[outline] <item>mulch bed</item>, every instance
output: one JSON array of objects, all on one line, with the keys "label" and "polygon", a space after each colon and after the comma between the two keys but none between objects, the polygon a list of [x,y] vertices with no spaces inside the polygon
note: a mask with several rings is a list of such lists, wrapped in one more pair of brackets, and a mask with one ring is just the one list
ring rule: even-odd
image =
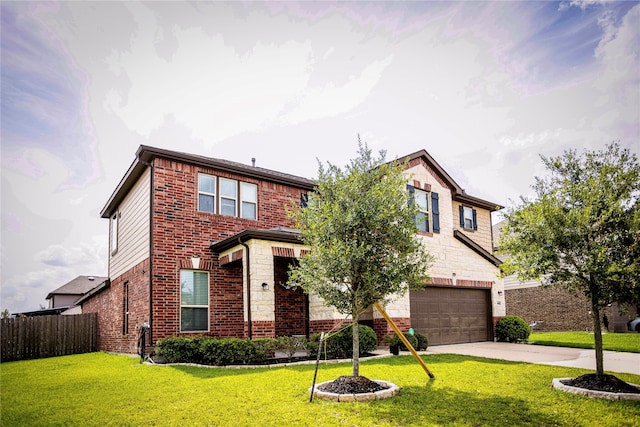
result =
[{"label": "mulch bed", "polygon": [[587,374],[573,379],[561,381],[564,385],[592,390],[616,393],[633,393],[640,394],[640,388],[639,388],[627,383],[612,375],[606,374],[599,376],[596,374]]},{"label": "mulch bed", "polygon": [[337,379],[329,383],[319,386],[318,389],[325,392],[341,394],[348,394],[371,393],[389,388],[379,384],[365,377],[360,376],[356,377],[350,376],[342,376]]}]

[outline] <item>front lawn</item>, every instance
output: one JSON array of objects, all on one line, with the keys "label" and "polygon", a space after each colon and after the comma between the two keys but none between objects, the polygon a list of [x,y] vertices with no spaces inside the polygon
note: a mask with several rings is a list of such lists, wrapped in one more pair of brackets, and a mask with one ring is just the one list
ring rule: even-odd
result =
[{"label": "front lawn", "polygon": [[[362,361],[361,374],[372,379],[384,379],[401,386],[401,394],[389,400],[360,403],[336,403],[316,400],[309,405],[307,390],[313,379],[314,365],[251,369],[205,368],[190,366],[159,366],[141,365],[137,359],[101,353],[93,353],[29,361],[9,362],[1,364],[1,424],[7,426],[90,425],[138,425],[305,426],[395,426],[399,425],[426,426],[495,426],[518,425],[543,426],[635,426],[640,418],[639,402],[597,400],[558,391],[551,387],[552,377],[576,377],[587,370],[511,362],[454,355],[430,355],[422,356],[437,378],[431,381],[410,355]],[[350,374],[350,363],[320,365],[317,382],[321,382]],[[640,375],[616,374],[627,382],[640,383]]]},{"label": "front lawn", "polygon": [[[553,346],[581,348],[590,349],[594,349],[594,338],[593,333],[587,332],[532,332],[529,337],[530,344]],[[640,353],[640,333],[602,333],[603,342],[603,350]]]}]

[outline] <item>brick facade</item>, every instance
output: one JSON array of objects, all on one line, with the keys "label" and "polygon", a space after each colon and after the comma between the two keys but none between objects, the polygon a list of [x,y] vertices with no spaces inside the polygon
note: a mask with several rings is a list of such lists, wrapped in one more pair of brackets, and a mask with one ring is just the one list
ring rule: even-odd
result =
[{"label": "brick facade", "polygon": [[[245,176],[181,163],[164,159],[154,159],[153,220],[153,248],[154,340],[167,336],[179,334],[179,290],[180,260],[188,258],[196,252],[204,263],[210,263],[211,298],[210,303],[210,335],[228,337],[247,336],[244,311],[242,264],[238,261],[221,267],[209,249],[210,244],[247,229],[267,229],[279,226],[292,226],[291,221],[287,219],[284,207],[299,199],[304,189],[255,179]],[[198,173],[203,173],[258,185],[258,219],[254,220],[197,211]],[[253,321],[253,336],[273,336],[275,329],[273,323]]]},{"label": "brick facade", "polygon": [[[384,318],[376,318],[372,320],[373,325],[367,325],[372,327],[376,334],[379,343],[382,344],[384,336],[393,336],[394,332],[390,325],[386,321]],[[392,318],[397,327],[404,333],[408,332],[411,327],[411,319],[405,318]]]},{"label": "brick facade", "polygon": [[287,289],[282,285],[287,283],[289,263],[293,260],[289,258],[275,257],[274,262],[275,323],[275,336],[306,335],[308,332],[309,312],[308,303],[308,298],[301,288]]},{"label": "brick facade", "polygon": [[[111,281],[110,286],[86,301],[83,305],[83,313],[89,313],[94,312],[98,313],[98,349],[124,353],[136,353],[137,338],[142,324],[149,321],[149,264],[146,260],[131,269],[126,273]],[[126,329],[124,323],[126,318],[125,313],[125,283],[128,291],[128,324]]]},{"label": "brick facade", "polygon": [[[537,286],[506,290],[505,295],[508,315],[515,315],[524,319],[528,323],[537,322],[534,331],[593,331],[593,325],[590,303],[585,296],[572,294],[568,291],[558,286],[550,287]],[[619,308],[615,305],[603,311],[602,315],[607,315],[610,331],[626,332],[626,323],[635,313],[630,315],[620,314]]]},{"label": "brick facade", "polygon": [[589,304],[584,296],[574,296],[564,289],[556,287],[549,288],[535,287],[516,289],[510,289],[505,292],[507,315],[515,315],[521,317],[528,323],[534,322],[538,323],[535,330],[540,331],[582,331],[592,329],[592,323]]},{"label": "brick facade", "polygon": [[[209,328],[204,334],[222,337],[270,337],[328,331],[345,322],[344,318],[315,297],[308,297],[299,289],[286,289],[288,264],[308,251],[299,242],[282,237],[282,241],[261,237],[235,242],[239,235],[246,232],[283,233],[294,224],[287,218],[287,206],[300,201],[302,195],[313,189],[313,182],[303,178],[215,159],[141,146],[135,161],[101,213],[103,218],[111,219],[114,213],[147,225],[127,230],[129,241],[141,242],[136,237],[147,233],[149,239],[136,247],[135,260],[120,255],[117,277],[111,277],[111,286],[85,302],[83,310],[99,312],[100,349],[129,353],[135,351],[137,331],[143,322],[151,322],[152,346],[161,338],[178,335],[200,334],[204,332],[182,332],[180,325],[180,274],[183,269],[205,271],[209,273]],[[421,237],[430,252],[437,253],[434,273],[444,281],[465,281],[469,286],[488,287],[497,292],[503,284],[495,281],[495,267],[453,237],[454,221],[448,213],[454,211],[450,193],[458,186],[436,166],[425,152],[419,152],[409,165],[422,168],[419,179],[420,188],[440,192],[440,222],[443,233]],[[198,177],[200,173],[257,185],[257,220],[198,211]],[[407,295],[390,313],[402,331],[407,331],[411,325]],[[383,319],[373,318],[362,322],[370,321],[380,340],[393,332]],[[124,327],[124,288],[126,282],[130,300],[128,330]],[[478,222],[490,224],[490,210],[478,209]],[[211,246],[230,243],[218,255]],[[193,254],[199,255],[199,267],[192,266]],[[501,307],[497,301],[493,312],[499,316]],[[485,225],[475,236],[485,236]],[[125,199],[133,191],[137,198]],[[145,257],[144,262],[131,266]]]}]

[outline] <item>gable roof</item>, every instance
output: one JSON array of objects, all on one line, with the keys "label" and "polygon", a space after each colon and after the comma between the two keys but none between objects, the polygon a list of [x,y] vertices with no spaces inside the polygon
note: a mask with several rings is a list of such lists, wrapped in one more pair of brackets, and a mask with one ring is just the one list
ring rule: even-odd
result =
[{"label": "gable roof", "polygon": [[451,190],[453,199],[462,203],[466,203],[492,211],[496,211],[504,208],[504,206],[472,196],[468,195],[465,191],[435,160],[427,151],[423,149],[398,159],[393,162],[406,162],[409,168],[422,162]]},{"label": "gable roof", "polygon": [[51,299],[55,295],[76,295],[80,297],[84,295],[99,285],[107,279],[107,277],[95,276],[79,276],[62,286],[52,291],[47,295],[46,299]]},{"label": "gable roof", "polygon": [[136,152],[136,158],[131,165],[101,211],[101,218],[109,218],[140,177],[155,158],[161,158],[192,165],[199,166],[246,176],[271,182],[295,186],[311,191],[316,187],[313,180],[264,168],[247,165],[241,163],[215,158],[141,145]]},{"label": "gable roof", "polygon": [[210,248],[214,254],[219,254],[226,250],[236,246],[251,239],[266,240],[289,243],[302,244],[299,230],[285,227],[278,227],[270,229],[246,229],[225,239],[215,242],[210,245]]},{"label": "gable roof", "polygon": [[498,267],[502,264],[501,260],[486,250],[462,232],[458,230],[454,230],[454,237],[486,260],[493,264],[494,266]]},{"label": "gable roof", "polygon": [[[310,179],[268,169],[226,160],[153,147],[141,145],[136,152],[136,157],[101,211],[101,218],[109,218],[143,173],[149,167],[154,158],[162,158],[184,163],[232,173],[277,183],[296,186],[309,191],[315,189],[315,181]],[[466,203],[492,211],[496,211],[504,208],[504,206],[469,195],[455,181],[435,160],[425,149],[416,152],[400,158],[392,162],[406,162],[411,166],[422,161],[451,189],[453,199],[462,203]]]}]

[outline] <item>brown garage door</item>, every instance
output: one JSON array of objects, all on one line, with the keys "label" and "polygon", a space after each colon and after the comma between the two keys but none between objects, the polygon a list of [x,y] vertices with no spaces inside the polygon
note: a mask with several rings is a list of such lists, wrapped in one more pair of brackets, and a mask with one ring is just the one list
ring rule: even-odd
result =
[{"label": "brown garage door", "polygon": [[411,290],[410,295],[411,320],[414,330],[428,337],[429,345],[462,343],[469,342],[486,341],[492,339],[490,302],[490,294],[488,289],[476,289],[427,287],[419,290]]}]

